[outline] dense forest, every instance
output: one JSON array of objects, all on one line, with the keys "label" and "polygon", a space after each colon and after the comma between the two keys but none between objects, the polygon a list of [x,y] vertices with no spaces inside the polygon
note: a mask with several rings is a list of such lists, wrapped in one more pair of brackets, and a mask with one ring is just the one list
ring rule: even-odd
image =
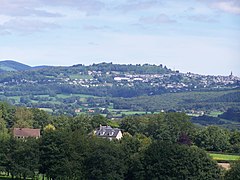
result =
[{"label": "dense forest", "polygon": [[[52,179],[164,179],[218,179],[222,178],[229,179],[235,179],[238,177],[239,163],[234,164],[231,169],[226,174],[206,152],[209,151],[235,153],[240,153],[240,131],[231,131],[214,126],[200,128],[193,125],[186,114],[174,112],[144,115],[140,116],[128,116],[118,121],[113,121],[99,115],[92,116],[84,114],[73,117],[64,115],[58,116],[50,115],[44,111],[37,109],[17,107],[4,103],[0,103],[0,171],[2,175],[7,176],[27,178],[35,178],[40,176]],[[100,124],[118,127],[123,131],[123,139],[110,141],[110,140],[99,138],[92,133]],[[12,127],[20,127],[41,128],[41,137],[38,139],[17,139],[12,136]]]},{"label": "dense forest", "polygon": [[126,108],[138,110],[145,110],[147,109],[152,111],[169,110],[173,109],[177,111],[186,110],[190,110],[192,109],[206,111],[216,110],[223,111],[227,110],[229,108],[240,107],[240,90],[236,90],[232,91],[198,92],[194,92],[174,93],[166,93],[161,95],[155,96],[142,96],[133,98],[129,98],[113,99],[114,107],[117,109],[124,109]]}]

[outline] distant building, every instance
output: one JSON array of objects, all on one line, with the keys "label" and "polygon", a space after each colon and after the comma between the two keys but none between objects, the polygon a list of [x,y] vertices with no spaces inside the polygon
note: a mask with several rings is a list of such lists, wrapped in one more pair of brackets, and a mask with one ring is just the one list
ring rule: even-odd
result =
[{"label": "distant building", "polygon": [[106,125],[108,126],[104,126],[100,125],[99,129],[95,131],[95,135],[102,138],[106,138],[110,140],[115,139],[119,140],[120,139],[121,139],[123,135],[122,134],[121,130],[117,128],[111,128],[113,127]]},{"label": "distant building", "polygon": [[92,109],[89,109],[88,112],[90,113],[94,113],[96,111]]},{"label": "distant building", "polygon": [[36,139],[40,137],[40,129],[23,128],[22,128],[14,128],[13,131],[13,136],[16,138],[26,138],[31,137],[36,138]]},{"label": "distant building", "polygon": [[230,80],[231,78],[232,80],[233,76],[232,70],[229,76]]},{"label": "distant building", "polygon": [[81,111],[80,107],[79,109],[75,109],[75,113],[80,113]]},{"label": "distant building", "polygon": [[114,80],[117,81],[129,81],[130,79],[131,78],[123,77],[114,77]]}]

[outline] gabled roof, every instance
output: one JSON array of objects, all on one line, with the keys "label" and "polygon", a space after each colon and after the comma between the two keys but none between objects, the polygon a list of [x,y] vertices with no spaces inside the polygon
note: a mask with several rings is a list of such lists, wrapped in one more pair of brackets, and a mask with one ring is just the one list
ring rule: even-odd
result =
[{"label": "gabled roof", "polygon": [[110,126],[100,126],[100,128],[96,131],[96,135],[100,137],[112,138],[116,138],[118,134],[120,131],[121,130],[117,128],[113,128]]},{"label": "gabled roof", "polygon": [[40,129],[23,128],[15,128],[14,127],[13,132],[14,137],[20,137],[24,138],[29,137],[40,137]]}]

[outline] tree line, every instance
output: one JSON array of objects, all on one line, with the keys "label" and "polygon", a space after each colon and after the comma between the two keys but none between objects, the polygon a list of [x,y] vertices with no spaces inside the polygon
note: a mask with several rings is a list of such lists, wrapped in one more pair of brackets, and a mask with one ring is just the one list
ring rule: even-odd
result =
[{"label": "tree line", "polygon": [[[29,109],[21,107],[14,107],[4,103],[0,103],[0,170],[3,174],[24,179],[29,178],[35,178],[41,174],[41,176],[50,179],[216,179],[232,177],[236,177],[239,168],[238,164],[234,165],[231,171],[228,171],[225,176],[222,170],[218,167],[217,163],[208,156],[205,150],[233,152],[233,147],[239,151],[240,139],[240,131],[231,132],[227,130],[212,126],[205,128],[197,128],[189,121],[189,117],[183,113],[163,113],[151,115],[137,116],[128,116],[121,120],[118,124],[124,135],[122,139],[118,141],[97,138],[92,132],[101,124],[104,125],[113,123],[109,120],[99,115],[94,116],[82,115],[74,117],[64,116],[52,116],[38,109]],[[32,127],[41,129],[41,137],[38,139],[17,139],[12,136],[11,131],[12,127]]]}]

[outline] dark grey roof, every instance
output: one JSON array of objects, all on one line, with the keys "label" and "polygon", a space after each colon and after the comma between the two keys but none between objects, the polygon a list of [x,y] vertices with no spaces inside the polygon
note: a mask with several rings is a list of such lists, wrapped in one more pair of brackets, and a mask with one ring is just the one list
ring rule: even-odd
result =
[{"label": "dark grey roof", "polygon": [[116,138],[116,137],[118,134],[120,130],[121,129],[115,128],[110,127],[112,126],[100,126],[100,128],[96,131],[96,135],[100,137],[112,138]]}]

